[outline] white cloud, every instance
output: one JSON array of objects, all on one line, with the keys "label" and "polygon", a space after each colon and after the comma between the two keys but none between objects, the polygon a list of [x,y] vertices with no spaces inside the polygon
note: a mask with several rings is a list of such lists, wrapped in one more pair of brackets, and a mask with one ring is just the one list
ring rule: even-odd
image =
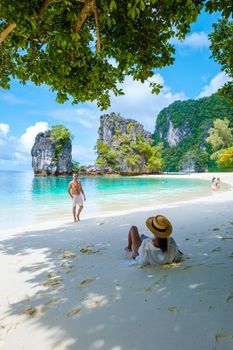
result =
[{"label": "white cloud", "polygon": [[117,87],[124,89],[124,96],[116,96],[111,93],[111,107],[104,111],[102,111],[97,107],[95,103],[86,103],[81,105],[81,108],[76,108],[58,109],[47,113],[47,115],[63,122],[73,122],[81,125],[88,129],[96,130],[99,126],[99,119],[100,115],[118,111],[123,117],[135,119],[143,124],[146,130],[154,131],[156,117],[161,110],[177,100],[183,100],[187,98],[184,92],[173,93],[170,88],[171,87],[166,86],[164,79],[160,74],[156,74],[154,77],[150,79],[150,82],[155,82],[164,86],[159,95],[152,94],[149,86],[149,82],[142,83],[137,81],[134,81],[132,77],[126,77],[125,82]]},{"label": "white cloud", "polygon": [[[123,84],[119,84],[118,87],[123,89],[125,95],[119,96],[115,96],[112,92],[111,97],[111,107],[104,111],[102,111],[97,107],[95,103],[90,103],[80,104],[81,107],[75,108],[58,109],[47,113],[47,115],[63,122],[71,122],[79,124],[88,129],[96,130],[99,126],[99,115],[108,114],[112,112],[120,113],[123,117],[135,119],[144,125],[145,129],[149,131],[154,131],[156,117],[161,110],[177,100],[181,100],[188,99],[184,92],[173,93],[170,87],[166,86],[164,79],[160,74],[155,74],[153,78],[150,79],[150,82],[155,82],[164,86],[159,95],[153,94],[151,93],[151,89],[148,82],[143,83],[136,81],[134,81],[132,77],[126,77],[126,78]],[[94,139],[93,144],[97,141]]]},{"label": "white cloud", "polygon": [[184,92],[172,93],[171,89],[167,85],[166,87],[163,77],[158,74],[154,76],[152,81],[163,85],[164,86],[159,95],[153,94],[151,93],[151,89],[148,82],[142,83],[135,81],[130,77],[127,77],[122,87],[124,91],[125,95],[116,97],[117,96],[111,96],[111,106],[105,113],[115,112],[119,112],[123,117],[135,119],[143,124],[146,130],[153,131],[155,126],[156,117],[161,110],[166,107],[170,104],[177,100],[183,100],[187,98]]},{"label": "white cloud", "polygon": [[47,122],[37,122],[35,125],[31,126],[26,129],[25,133],[18,138],[8,135],[10,128],[8,124],[0,123],[0,163],[3,167],[5,166],[12,169],[21,165],[28,169],[31,161],[30,151],[35,139],[36,134],[44,131],[49,128]]},{"label": "white cloud", "polygon": [[201,31],[203,32],[195,32],[189,35],[183,40],[178,40],[177,38],[173,38],[171,41],[172,44],[179,46],[185,47],[189,47],[195,49],[199,49],[205,47],[209,47],[209,41],[208,36],[205,32]]},{"label": "white cloud", "polygon": [[36,122],[35,125],[28,127],[23,135],[21,135],[20,140],[26,150],[31,150],[35,140],[35,138],[38,133],[46,131],[48,128],[48,123],[46,122]]},{"label": "white cloud", "polygon": [[209,84],[204,86],[201,92],[197,97],[198,98],[206,97],[211,95],[214,93],[228,81],[230,80],[230,77],[223,72],[221,72],[211,79]]},{"label": "white cloud", "polygon": [[0,132],[1,132],[6,135],[7,135],[10,129],[9,125],[4,123],[0,123]]},{"label": "white cloud", "polygon": [[20,98],[16,96],[11,93],[3,93],[5,94],[0,94],[0,99],[5,101],[6,102],[10,104],[15,105],[20,104],[18,105],[28,104],[32,104],[31,101],[24,99]]},{"label": "white cloud", "polygon": [[[77,134],[77,140],[78,144],[76,144],[76,136],[73,140],[73,149],[72,153],[73,159],[78,161],[82,164],[93,164],[96,158],[94,148],[98,136],[97,131],[99,127],[99,119],[102,114],[114,112],[119,113],[126,118],[132,118],[143,124],[144,128],[149,131],[153,132],[155,127],[156,117],[161,110],[177,100],[183,100],[187,98],[184,92],[173,92],[170,87],[166,86],[164,79],[161,75],[157,74],[150,81],[159,83],[164,86],[159,95],[152,94],[148,82],[143,84],[134,80],[130,77],[126,78],[124,85],[121,85],[126,95],[115,97],[117,96],[111,95],[111,107],[106,111],[100,111],[94,103],[79,104],[78,107],[56,109],[51,112],[47,112],[47,116],[61,121],[61,123],[67,125],[72,133]],[[9,130],[7,124],[1,125],[0,140],[0,163],[9,160],[9,169],[14,164],[25,164],[25,167],[30,168],[31,158],[30,151],[36,135],[40,132],[44,132],[48,127],[47,122],[38,122],[33,125],[28,127],[22,135],[17,138],[13,138],[9,136]]]},{"label": "white cloud", "polygon": [[69,108],[65,109],[55,110],[46,114],[58,120],[69,122],[74,122],[79,124],[87,128],[91,128],[96,127],[96,123],[94,121],[98,119],[98,109],[94,107],[94,109],[90,104],[86,104],[88,108],[77,108],[73,109]]},{"label": "white cloud", "polygon": [[0,161],[4,162],[5,161],[10,161],[15,162],[24,161],[26,156],[21,144],[17,138],[12,137],[8,137],[6,134],[0,133]]}]

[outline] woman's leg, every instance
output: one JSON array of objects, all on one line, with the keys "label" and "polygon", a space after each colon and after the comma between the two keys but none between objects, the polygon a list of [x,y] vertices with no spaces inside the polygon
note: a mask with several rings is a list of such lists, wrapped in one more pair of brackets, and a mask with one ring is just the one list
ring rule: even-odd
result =
[{"label": "woman's leg", "polygon": [[137,228],[136,226],[131,226],[131,227],[128,234],[128,247],[126,247],[130,250],[132,250],[132,257],[135,258],[138,254],[138,250],[140,246],[142,241]]}]

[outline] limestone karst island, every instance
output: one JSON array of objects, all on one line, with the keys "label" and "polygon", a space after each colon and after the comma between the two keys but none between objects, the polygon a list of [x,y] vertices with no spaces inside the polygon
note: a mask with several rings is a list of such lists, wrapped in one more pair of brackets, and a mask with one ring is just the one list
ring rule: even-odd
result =
[{"label": "limestone karst island", "polygon": [[[216,163],[213,150],[214,138],[210,138],[210,133],[214,128],[215,123],[222,123],[221,128],[231,129],[233,125],[233,108],[228,100],[215,94],[209,97],[201,99],[175,102],[160,112],[156,120],[153,134],[145,130],[143,125],[132,119],[126,119],[118,113],[106,114],[100,116],[98,135],[95,146],[96,156],[95,164],[84,166],[79,169],[73,166],[73,170],[79,170],[82,175],[107,175],[111,174],[128,175],[157,174],[164,172],[203,172],[216,169],[222,169],[221,161]],[[32,157],[32,165],[34,174],[43,176],[50,175],[71,175],[72,171],[72,152],[72,139],[71,132],[61,124],[51,130],[38,134],[31,151]],[[228,144],[232,142],[229,138]],[[226,163],[226,170],[229,164]],[[79,158],[75,161],[79,163]]]}]

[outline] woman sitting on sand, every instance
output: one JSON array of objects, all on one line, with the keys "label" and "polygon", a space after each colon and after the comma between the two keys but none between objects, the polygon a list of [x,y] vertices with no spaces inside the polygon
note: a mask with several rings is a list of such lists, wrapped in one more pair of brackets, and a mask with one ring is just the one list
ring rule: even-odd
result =
[{"label": "woman sitting on sand", "polygon": [[128,238],[128,245],[126,249],[132,251],[132,258],[136,260],[136,262],[142,265],[160,265],[167,264],[180,261],[183,254],[178,248],[177,244],[173,238],[169,237],[172,232],[172,225],[166,217],[162,215],[156,215],[158,216],[149,217],[146,221],[146,225],[149,230],[154,234],[155,238],[150,238],[145,235],[140,236],[138,230],[136,226],[132,226],[129,231]]}]

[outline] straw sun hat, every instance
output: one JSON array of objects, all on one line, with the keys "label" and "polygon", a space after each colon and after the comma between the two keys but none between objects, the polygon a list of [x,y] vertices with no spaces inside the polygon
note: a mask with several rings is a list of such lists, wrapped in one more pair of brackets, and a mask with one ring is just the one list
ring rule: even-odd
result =
[{"label": "straw sun hat", "polygon": [[156,236],[160,238],[167,238],[172,232],[172,225],[166,217],[162,215],[159,215],[155,216],[147,218],[146,223],[147,228]]}]

